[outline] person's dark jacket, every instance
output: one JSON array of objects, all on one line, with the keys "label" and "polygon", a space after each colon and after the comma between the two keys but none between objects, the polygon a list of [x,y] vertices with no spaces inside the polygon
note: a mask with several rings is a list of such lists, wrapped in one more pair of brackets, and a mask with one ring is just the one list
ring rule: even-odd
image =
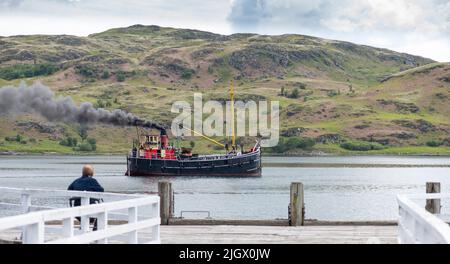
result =
[{"label": "person's dark jacket", "polygon": [[[68,190],[77,191],[81,191],[100,192],[104,192],[104,188],[99,184],[97,180],[92,177],[86,176],[82,176],[74,181],[69,185]],[[80,206],[81,204],[81,199],[79,198],[75,198],[74,201],[74,206]],[[90,204],[98,203],[98,199],[94,199],[90,198]]]}]

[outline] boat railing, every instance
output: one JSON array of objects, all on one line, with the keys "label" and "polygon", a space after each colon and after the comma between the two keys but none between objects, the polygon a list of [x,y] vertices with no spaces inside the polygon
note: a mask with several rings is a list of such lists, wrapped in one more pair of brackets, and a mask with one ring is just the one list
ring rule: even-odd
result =
[{"label": "boat railing", "polygon": [[397,196],[399,208],[398,231],[398,242],[402,244],[450,244],[450,226],[443,220],[447,216],[443,215],[435,215],[425,210],[425,206],[418,205],[417,200],[426,201],[424,200],[441,199],[446,199],[450,198],[450,194],[438,193],[433,194],[401,195]]},{"label": "boat railing", "polygon": [[[0,234],[5,231],[19,232],[21,242],[25,244],[58,243],[58,244],[73,243],[160,243],[160,234],[159,197],[155,195],[141,195],[58,190],[15,188],[0,187],[0,194],[8,196],[9,206],[19,203],[21,214],[0,218]],[[51,208],[41,205],[50,199],[62,199],[68,207],[70,198],[74,198],[81,200],[81,206],[60,208]],[[111,215],[121,216],[123,224],[118,225],[110,225]],[[100,204],[90,204],[91,198],[103,200]],[[150,233],[143,238],[138,237],[141,230]],[[96,221],[96,230],[90,227],[92,220]],[[75,219],[79,220],[79,227],[75,226]]]},{"label": "boat railing", "polygon": [[[220,155],[215,154],[207,155],[201,155],[194,157],[188,158],[185,160],[192,161],[203,161],[207,160],[208,161],[225,159],[236,158],[241,158],[250,156],[254,155],[258,153],[258,151],[252,151],[254,152],[245,153],[237,155],[238,154],[218,154]],[[128,155],[127,158],[144,159],[153,159],[172,160],[161,156],[159,156],[148,158],[142,156],[136,157],[132,155]]]}]

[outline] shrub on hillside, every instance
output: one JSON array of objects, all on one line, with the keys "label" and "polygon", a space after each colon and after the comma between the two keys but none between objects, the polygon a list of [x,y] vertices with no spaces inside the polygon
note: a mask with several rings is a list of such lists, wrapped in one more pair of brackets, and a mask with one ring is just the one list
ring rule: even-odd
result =
[{"label": "shrub on hillside", "polygon": [[59,143],[60,145],[65,146],[72,147],[76,147],[78,144],[78,140],[76,138],[68,137],[64,139],[62,139]]},{"label": "shrub on hillside", "polygon": [[22,135],[18,134],[16,136],[10,137],[5,137],[5,141],[10,142],[18,142],[20,143],[25,141],[26,142],[25,138]]},{"label": "shrub on hillside", "polygon": [[116,75],[116,79],[118,82],[122,82],[125,81],[126,77],[126,74],[124,72],[120,71],[121,72],[117,72]]},{"label": "shrub on hillside", "polygon": [[97,143],[95,138],[88,138],[87,141],[87,143],[91,145],[92,151],[96,151],[96,143]]},{"label": "shrub on hillside", "polygon": [[103,71],[101,78],[104,79],[108,79],[110,76],[110,72],[106,69],[104,70]]},{"label": "shrub on hillside", "polygon": [[347,141],[340,144],[341,149],[342,148],[353,151],[365,151],[376,150],[380,150],[385,148],[384,146],[378,143],[373,142],[357,141]]},{"label": "shrub on hillside", "polygon": [[96,70],[94,67],[95,66],[87,65],[77,65],[75,68],[75,72],[80,75],[86,78],[93,79],[94,79],[97,77]]},{"label": "shrub on hillside", "polygon": [[295,137],[291,137],[287,139],[285,138],[280,138],[278,145],[270,149],[272,150],[269,151],[276,153],[282,153],[286,152],[290,150],[297,149],[310,150],[316,144],[315,140],[309,138]]},{"label": "shrub on hillside", "polygon": [[96,145],[96,139],[94,138],[89,138],[88,137],[87,142],[92,145]]},{"label": "shrub on hillside", "polygon": [[82,151],[89,152],[94,150],[91,144],[90,144],[86,142],[87,143],[83,143],[79,145],[76,149],[77,150]]},{"label": "shrub on hillside", "polygon": [[297,148],[306,149],[310,149],[316,144],[315,140],[314,140],[310,138],[305,138],[291,137],[293,138],[289,138],[286,143],[286,148],[290,149]]},{"label": "shrub on hillside", "polygon": [[299,98],[299,90],[298,88],[294,88],[288,96],[288,98],[296,99]]},{"label": "shrub on hillside", "polygon": [[332,97],[338,96],[340,93],[340,91],[338,90],[331,90],[327,91],[327,96]]},{"label": "shrub on hillside", "polygon": [[195,71],[191,69],[186,69],[182,72],[181,77],[181,78],[186,79],[191,79],[192,77],[195,73]]},{"label": "shrub on hillside", "polygon": [[298,83],[295,83],[295,86],[300,89],[305,90],[306,88],[306,84],[300,82],[296,82]]},{"label": "shrub on hillside", "polygon": [[94,106],[96,108],[100,108],[111,107],[112,105],[112,104],[110,100],[106,100],[98,99]]},{"label": "shrub on hillside", "polygon": [[430,147],[438,147],[444,144],[442,143],[444,142],[433,140],[429,140],[431,141],[426,142],[426,145]]},{"label": "shrub on hillside", "polygon": [[38,76],[47,76],[52,74],[58,70],[58,66],[54,64],[48,63],[44,63],[40,64],[18,64],[4,67],[0,67],[0,78],[7,80],[11,80],[23,78],[28,78]]}]

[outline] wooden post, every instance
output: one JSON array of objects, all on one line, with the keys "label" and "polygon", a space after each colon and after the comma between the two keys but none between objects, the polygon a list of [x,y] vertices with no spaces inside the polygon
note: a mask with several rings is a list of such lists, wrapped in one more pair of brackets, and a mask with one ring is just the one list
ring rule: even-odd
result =
[{"label": "wooden post", "polygon": [[[429,212],[433,214],[440,214],[441,210],[441,203],[440,199],[427,199],[426,201],[426,205],[425,209]],[[426,193],[440,193],[441,188],[440,183],[436,182],[427,182],[426,185]]]},{"label": "wooden post", "polygon": [[172,202],[173,198],[173,194],[171,182],[165,181],[163,181],[158,183],[158,193],[160,197],[160,212],[161,224],[163,225],[167,225],[169,224],[169,220],[172,216],[173,209]]},{"label": "wooden post", "polygon": [[291,183],[290,192],[290,225],[293,226],[303,226],[304,224],[304,191],[303,184],[301,183]]}]

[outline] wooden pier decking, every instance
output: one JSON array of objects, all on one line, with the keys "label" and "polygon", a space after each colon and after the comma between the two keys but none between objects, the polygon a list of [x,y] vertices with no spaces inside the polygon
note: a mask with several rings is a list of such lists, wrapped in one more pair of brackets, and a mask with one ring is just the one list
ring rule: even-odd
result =
[{"label": "wooden pier decking", "polygon": [[[176,226],[160,226],[161,243],[164,244],[392,244],[397,243],[397,226],[391,225],[358,225],[310,226],[293,227],[285,226],[251,226],[203,225],[195,226],[180,225]],[[20,230],[11,230],[0,234],[0,241],[16,241],[20,234]],[[142,231],[139,236],[144,240],[152,234]]]},{"label": "wooden pier decking", "polygon": [[368,244],[392,244],[397,243],[397,226],[304,226],[299,227],[279,226],[161,226],[161,242],[164,244],[180,243],[185,244]]}]

